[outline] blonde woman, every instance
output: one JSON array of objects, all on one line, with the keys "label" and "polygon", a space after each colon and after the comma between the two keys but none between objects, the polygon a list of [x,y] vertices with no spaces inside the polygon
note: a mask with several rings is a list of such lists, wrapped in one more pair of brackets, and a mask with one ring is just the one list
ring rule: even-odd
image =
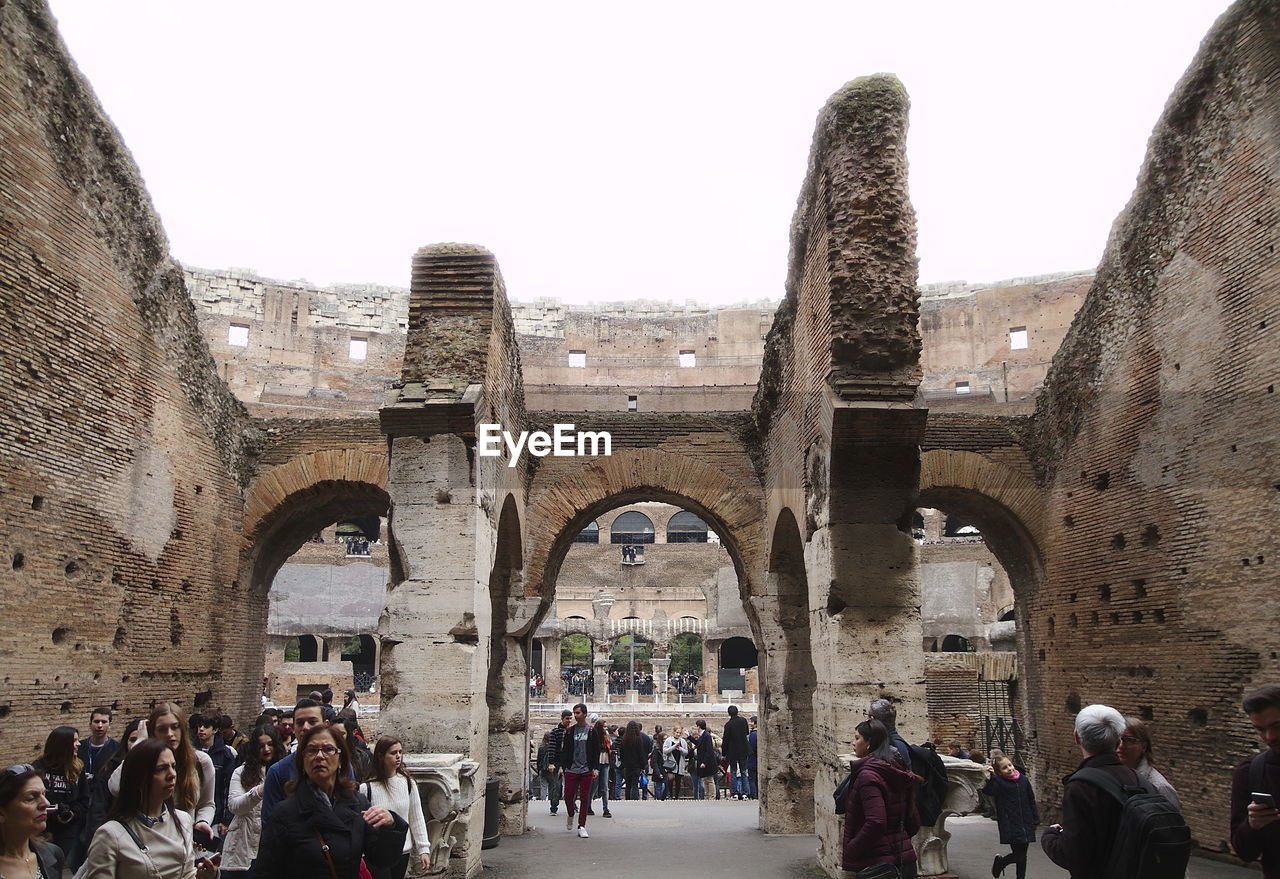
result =
[{"label": "blonde woman", "polygon": [[668,782],[669,798],[678,800],[680,796],[681,778],[687,773],[688,742],[684,728],[680,726],[675,726],[671,734],[663,744],[662,749],[663,762],[662,767]]}]

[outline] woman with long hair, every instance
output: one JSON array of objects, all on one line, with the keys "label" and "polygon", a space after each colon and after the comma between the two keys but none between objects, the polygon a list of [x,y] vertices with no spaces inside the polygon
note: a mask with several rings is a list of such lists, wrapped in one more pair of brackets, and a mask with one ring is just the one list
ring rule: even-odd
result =
[{"label": "woman with long hair", "polygon": [[1180,802],[1176,791],[1167,779],[1153,764],[1154,756],[1154,747],[1149,726],[1141,718],[1130,716],[1125,718],[1126,728],[1120,740],[1117,753],[1124,765],[1136,772],[1142,780],[1147,781],[1176,808],[1180,808]]},{"label": "woman with long hair", "polygon": [[843,833],[842,866],[845,871],[855,872],[877,865],[896,865],[901,879],[915,879],[917,858],[911,840],[920,827],[915,801],[915,776],[903,766],[901,758],[891,742],[887,728],[878,720],[870,719],[857,724],[853,740],[855,758],[849,767],[853,778],[845,804],[845,820]]},{"label": "woman with long hair", "polygon": [[214,861],[202,856],[197,862],[193,839],[194,822],[189,811],[175,809],[173,801],[179,778],[174,752],[162,739],[148,738],[139,742],[130,749],[122,765],[119,792],[105,822],[93,836],[85,863],[76,879],[213,879],[218,871]]},{"label": "woman with long hair", "polygon": [[174,753],[178,775],[174,796],[174,807],[180,810],[194,814],[196,828],[211,832],[211,824],[215,816],[215,768],[208,754],[193,747],[185,718],[180,708],[170,702],[157,702],[146,721],[150,737],[165,743]]},{"label": "woman with long hair", "polygon": [[430,869],[430,848],[424,814],[417,786],[403,765],[403,746],[399,739],[391,736],[382,736],[376,741],[365,792],[372,805],[383,807],[406,819],[409,829],[399,859],[388,868],[373,871],[374,879],[405,879],[411,852],[416,851],[424,872]]},{"label": "woman with long hair", "polygon": [[[613,769],[613,751],[615,744],[610,735],[607,724],[595,714],[591,714],[589,719],[599,738],[601,748],[598,767],[599,773],[593,781],[593,797],[598,795],[602,802],[602,817],[612,817],[609,807],[610,787],[612,781],[610,774]],[[593,814],[592,810],[588,807],[588,814]]]},{"label": "woman with long hair", "polygon": [[49,800],[45,797],[45,788],[39,772],[31,764],[20,764],[6,768],[0,778],[0,875],[8,879],[61,879],[64,862],[64,853],[58,846],[37,840],[47,829]]},{"label": "woman with long hair", "polygon": [[90,797],[90,802],[83,839],[90,840],[105,820],[118,790],[118,771],[126,756],[129,749],[140,740],[146,737],[145,721],[136,717],[127,724],[119,742],[91,783],[96,789],[96,795]]},{"label": "woman with long hair", "polygon": [[270,766],[285,756],[283,744],[274,725],[267,723],[257,727],[243,749],[244,763],[234,770],[229,783],[228,806],[233,816],[224,839],[221,872],[223,879],[250,876],[253,862],[257,855],[261,832],[261,806],[264,794],[266,773]]},{"label": "woman with long hair", "polygon": [[380,806],[371,806],[350,775],[351,757],[342,727],[315,726],[303,733],[293,757],[298,777],[285,786],[289,797],[274,807],[263,830],[253,874],[260,879],[358,879],[362,857],[372,869],[388,868],[399,859],[408,827],[404,819]]},{"label": "woman with long hair", "polygon": [[87,778],[82,774],[83,764],[77,754],[77,730],[69,726],[59,726],[48,735],[41,757],[32,764],[42,778],[46,798],[56,811],[49,819],[47,829],[52,842],[66,854],[70,852],[84,829],[89,805]]},{"label": "woman with long hair", "polygon": [[645,767],[649,753],[639,722],[632,720],[627,723],[620,744],[622,769],[626,787],[625,796],[627,800],[640,800],[640,777]]},{"label": "woman with long hair", "polygon": [[670,798],[677,800],[680,798],[681,779],[687,772],[688,743],[683,726],[675,726],[671,734],[662,745],[663,771],[666,773]]}]

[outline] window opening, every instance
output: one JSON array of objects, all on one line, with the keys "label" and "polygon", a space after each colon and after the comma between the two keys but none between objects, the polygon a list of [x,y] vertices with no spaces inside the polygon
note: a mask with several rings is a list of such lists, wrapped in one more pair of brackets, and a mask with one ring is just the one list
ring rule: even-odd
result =
[{"label": "window opening", "polygon": [[1009,329],[1010,349],[1015,350],[1028,349],[1029,343],[1027,328],[1023,327],[1013,327]]},{"label": "window opening", "polygon": [[679,364],[681,368],[692,368],[696,366],[696,353],[692,350],[681,350],[679,353]]},{"label": "window opening", "polygon": [[229,346],[244,347],[248,346],[249,334],[249,325],[233,323],[229,325],[228,338],[228,342]]},{"label": "window opening", "polygon": [[349,341],[349,359],[354,360],[365,360],[367,356],[367,348],[368,344],[367,339],[361,338],[351,338]]},{"label": "window opening", "polygon": [[957,395],[962,394],[970,394],[970,385],[968,381],[957,381],[954,386],[954,390]]},{"label": "window opening", "polygon": [[568,366],[572,368],[586,368],[586,354],[585,350],[570,350],[568,356]]}]

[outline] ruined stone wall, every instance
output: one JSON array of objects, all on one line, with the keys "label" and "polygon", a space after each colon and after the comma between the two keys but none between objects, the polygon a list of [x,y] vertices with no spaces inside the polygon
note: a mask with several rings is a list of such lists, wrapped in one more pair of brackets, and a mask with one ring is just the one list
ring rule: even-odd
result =
[{"label": "ruined stone wall", "polygon": [[201,336],[186,288],[132,159],[60,42],[47,9],[36,0],[0,4],[0,328],[5,354],[0,369],[0,531],[7,552],[0,609],[11,622],[0,714],[0,750],[8,762],[32,757],[53,725],[70,722],[84,730],[92,706],[113,705],[123,716],[143,715],[155,699],[172,699],[189,708],[205,699],[241,718],[257,710],[266,595],[249,593],[237,578],[242,486],[254,464],[246,413],[220,381]]},{"label": "ruined stone wall", "polygon": [[1151,721],[1159,767],[1179,791],[1195,839],[1211,849],[1226,845],[1230,767],[1258,746],[1238,706],[1244,690],[1280,679],[1274,634],[1280,603],[1272,567],[1278,560],[1274,524],[1277,497],[1276,384],[1280,352],[1274,338],[1280,289],[1276,268],[1280,98],[1280,6],[1245,0],[1220,18],[1170,100],[1154,133],[1134,197],[1114,227],[1097,278],[1050,371],[1035,417],[1035,452],[1049,502],[1045,586],[1027,599],[1045,686],[1031,694],[1042,749],[1049,754],[1040,776],[1050,780],[1047,803],[1058,799],[1057,779],[1078,761],[1071,733],[1071,717],[1079,706],[1099,701]]},{"label": "ruined stone wall", "polygon": [[[926,285],[921,288],[920,325],[922,340],[921,366],[925,374],[920,386],[925,403],[933,411],[954,411],[1029,414],[1048,367],[1092,281],[1092,273],[1082,272],[977,285]],[[1015,328],[1025,328],[1027,347],[1018,349],[1011,348],[1011,332]],[[957,383],[965,383],[965,393],[957,393]]]}]

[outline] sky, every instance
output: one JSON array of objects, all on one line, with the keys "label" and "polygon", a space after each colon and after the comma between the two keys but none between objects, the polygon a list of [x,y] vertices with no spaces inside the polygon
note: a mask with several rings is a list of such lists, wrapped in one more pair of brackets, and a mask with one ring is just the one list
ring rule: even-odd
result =
[{"label": "sky", "polygon": [[853,77],[894,72],[912,95],[908,148],[910,196],[918,216],[920,280],[984,282],[1096,267],[1112,224],[1132,193],[1151,129],[1226,0],[1078,0],[1074,2],[713,2],[346,2],[277,0],[49,0],[65,41],[136,159],[178,260],[201,268],[250,268],[271,279],[408,286],[412,254],[421,245],[449,241],[483,244],[497,256],[511,299],[554,297],[577,303],[640,299],[721,304],[783,296],[792,216],[805,172],[816,116],[828,97]]}]

